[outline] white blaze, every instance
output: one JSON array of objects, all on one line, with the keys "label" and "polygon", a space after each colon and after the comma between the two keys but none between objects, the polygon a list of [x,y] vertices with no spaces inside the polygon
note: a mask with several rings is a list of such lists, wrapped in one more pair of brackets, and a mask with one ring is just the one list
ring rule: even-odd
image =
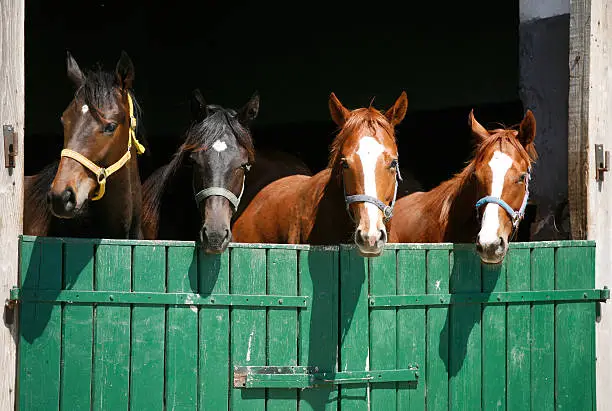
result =
[{"label": "white blaze", "polygon": [[[363,136],[360,141],[357,153],[361,160],[364,179],[364,186],[365,194],[374,198],[378,198],[376,182],[376,176],[375,172],[378,159],[384,151],[384,146],[378,142],[375,138],[368,136]],[[369,228],[368,235],[377,235],[378,231],[377,224],[380,211],[378,207],[370,203],[364,203],[367,211],[369,222]]]},{"label": "white blaze", "polygon": [[[500,151],[496,151],[488,164],[492,172],[492,184],[490,196],[501,198],[506,174],[513,162],[512,158]],[[480,243],[483,245],[496,243],[499,237],[498,233],[499,225],[499,212],[500,205],[489,203],[485,207],[481,229],[479,233]]]},{"label": "white blaze", "polygon": [[221,152],[226,150],[227,149],[227,145],[224,141],[218,140],[213,143],[212,148],[218,152]]},{"label": "white blaze", "polygon": [[86,104],[81,107],[82,114],[84,114],[88,112],[89,110],[88,104],[87,106]]}]

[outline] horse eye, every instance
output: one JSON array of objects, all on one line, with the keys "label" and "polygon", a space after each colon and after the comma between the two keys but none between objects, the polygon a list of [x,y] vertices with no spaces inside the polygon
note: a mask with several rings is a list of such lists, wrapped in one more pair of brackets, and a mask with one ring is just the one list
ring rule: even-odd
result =
[{"label": "horse eye", "polygon": [[350,168],[349,167],[349,165],[347,159],[343,158],[341,160],[342,167],[346,169]]},{"label": "horse eye", "polygon": [[251,164],[250,163],[246,163],[241,166],[241,168],[245,171],[243,172],[247,172],[250,171],[251,167]]},{"label": "horse eye", "polygon": [[398,166],[398,161],[397,159],[393,159],[390,164],[389,168],[392,169],[396,169]]},{"label": "horse eye", "polygon": [[518,183],[524,183],[526,181],[527,175],[526,173],[522,174],[521,174],[518,180]]},{"label": "horse eye", "polygon": [[104,133],[110,134],[114,132],[116,130],[117,126],[117,124],[115,123],[109,123],[105,125],[104,129]]}]

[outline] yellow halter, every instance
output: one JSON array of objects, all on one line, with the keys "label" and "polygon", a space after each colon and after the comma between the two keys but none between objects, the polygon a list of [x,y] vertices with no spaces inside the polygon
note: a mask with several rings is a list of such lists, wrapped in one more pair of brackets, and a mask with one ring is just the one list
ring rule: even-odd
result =
[{"label": "yellow halter", "polygon": [[129,91],[127,95],[129,108],[130,122],[129,134],[127,152],[116,162],[107,168],[100,167],[79,153],[69,149],[63,149],[61,152],[61,157],[68,157],[75,160],[91,171],[96,175],[99,188],[98,193],[90,200],[96,201],[102,198],[105,192],[106,179],[111,175],[123,167],[131,158],[131,148],[133,143],[136,148],[137,153],[141,154],[145,152],[145,147],[137,140],[136,135],[137,120],[134,115],[134,111],[132,98]]}]

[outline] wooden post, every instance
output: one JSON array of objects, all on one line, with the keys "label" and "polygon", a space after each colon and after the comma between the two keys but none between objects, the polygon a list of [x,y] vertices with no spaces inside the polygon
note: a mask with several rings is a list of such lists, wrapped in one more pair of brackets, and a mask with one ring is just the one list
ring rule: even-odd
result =
[{"label": "wooden post", "polygon": [[14,168],[5,168],[5,154],[4,141],[0,142],[0,298],[3,312],[3,321],[0,325],[0,410],[11,410],[15,409],[16,363],[17,319],[14,310],[4,304],[8,301],[10,288],[18,283],[18,235],[22,233],[23,204],[24,94],[24,0],[1,0],[0,5],[0,139],[4,140],[3,125],[13,126],[17,140],[13,147],[17,152]]},{"label": "wooden post", "polygon": [[[595,159],[595,144],[603,144],[605,150],[612,151],[612,70],[610,66],[612,59],[612,6],[607,0],[571,0],[570,39],[569,148],[569,185],[572,232],[575,239],[586,238],[596,240],[596,284],[598,288],[605,286],[612,287],[612,171],[603,172],[604,181],[596,181],[597,167]],[[612,303],[601,304],[601,316],[597,326],[596,342],[597,358],[597,411],[612,410],[612,351],[609,346],[612,339]]]}]

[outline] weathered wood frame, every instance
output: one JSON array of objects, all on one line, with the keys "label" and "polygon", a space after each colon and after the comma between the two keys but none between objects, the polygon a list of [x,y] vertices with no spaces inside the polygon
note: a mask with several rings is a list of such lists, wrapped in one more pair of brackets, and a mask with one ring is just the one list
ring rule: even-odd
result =
[{"label": "weathered wood frame", "polygon": [[18,237],[22,232],[23,188],[23,172],[24,88],[24,22],[25,0],[1,0],[0,5],[0,138],[2,138],[2,125],[13,125],[17,139],[15,168],[5,168],[4,142],[0,143],[0,226],[0,302],[3,307],[3,321],[0,327],[0,410],[11,410],[15,408],[16,361],[17,319],[14,315],[16,311],[8,303],[10,289],[18,281]]}]

